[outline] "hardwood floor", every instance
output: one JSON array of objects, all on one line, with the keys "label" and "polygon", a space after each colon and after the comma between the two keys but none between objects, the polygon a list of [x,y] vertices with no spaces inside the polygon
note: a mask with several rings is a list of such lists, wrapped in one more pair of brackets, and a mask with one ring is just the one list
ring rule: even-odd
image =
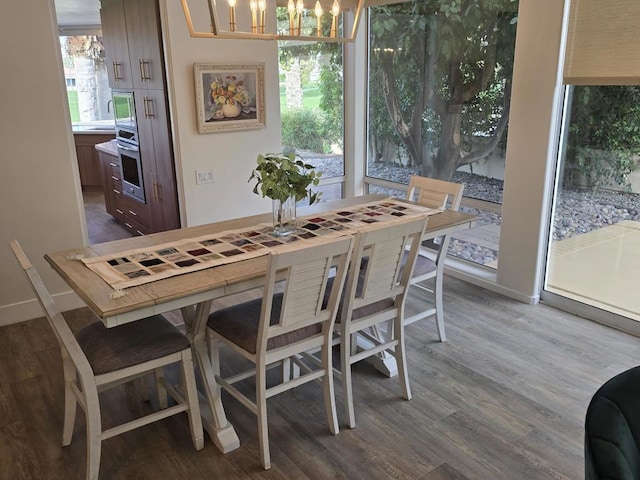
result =
[{"label": "hardwood floor", "polygon": [[[447,343],[439,343],[433,320],[408,326],[408,357],[413,400],[402,401],[398,380],[384,378],[367,363],[354,366],[354,386],[357,428],[345,428],[339,385],[336,392],[342,432],[332,437],[326,424],[320,386],[312,383],[277,396],[269,400],[269,423],[273,468],[264,472],[259,464],[256,417],[232,398],[223,394],[225,409],[240,438],[241,448],[223,456],[207,437],[205,449],[196,453],[191,444],[186,416],[173,417],[103,442],[100,479],[399,479],[441,480],[488,479],[583,479],[583,422],[587,405],[595,390],[610,377],[640,363],[639,339],[543,305],[528,306],[454,279],[445,279]],[[58,348],[44,318],[0,328],[0,479],[83,479],[85,462],[85,422],[79,410],[71,447],[61,448],[63,401],[61,361]],[[104,423],[119,421],[132,414],[152,408],[132,386],[123,386],[103,396]],[[87,308],[65,313],[74,329],[92,318]],[[411,297],[408,314],[421,306],[418,297]],[[227,351],[227,363],[234,362]]]},{"label": "hardwood floor", "polygon": [[83,187],[83,200],[88,233],[89,243],[92,244],[99,243],[131,237],[132,235],[127,229],[114,220],[112,216],[106,212],[103,192],[100,187]]}]

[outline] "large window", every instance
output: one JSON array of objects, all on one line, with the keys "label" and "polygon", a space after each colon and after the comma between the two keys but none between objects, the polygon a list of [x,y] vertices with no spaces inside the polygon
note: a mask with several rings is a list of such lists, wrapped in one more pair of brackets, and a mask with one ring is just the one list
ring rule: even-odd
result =
[{"label": "large window", "polygon": [[284,152],[295,152],[322,173],[321,184],[318,189],[322,192],[321,202],[343,198],[344,170],[343,140],[344,136],[342,46],[337,43],[318,43],[287,41],[282,41],[279,45],[280,98],[283,148]]},{"label": "large window", "polygon": [[564,130],[558,174],[546,280],[546,291],[635,320],[640,320],[640,296],[637,291],[637,273],[640,266],[640,95],[640,86],[574,86],[568,88]]},{"label": "large window", "polygon": [[421,175],[465,184],[463,210],[477,214],[481,219],[476,229],[456,235],[451,242],[449,252],[461,258],[492,267],[497,265],[497,260],[507,126],[509,117],[511,81],[517,19],[517,2],[488,0],[455,2],[440,0],[427,2],[416,1],[369,8],[369,79],[367,177],[370,192],[383,191],[402,195],[411,175]]},{"label": "large window", "polygon": [[113,111],[111,103],[111,92],[104,63],[104,50],[100,36],[92,35],[77,35],[73,36],[60,36],[60,42],[72,125],[97,126],[113,126]]}]

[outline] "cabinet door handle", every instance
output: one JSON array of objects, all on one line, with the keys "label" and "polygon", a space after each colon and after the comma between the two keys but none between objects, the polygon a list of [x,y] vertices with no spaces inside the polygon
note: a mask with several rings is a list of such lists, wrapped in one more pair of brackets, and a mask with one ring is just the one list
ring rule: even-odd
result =
[{"label": "cabinet door handle", "polygon": [[122,210],[118,209],[116,209],[117,213],[122,214],[120,215],[124,215],[124,212]]},{"label": "cabinet door handle", "polygon": [[[113,189],[114,193],[119,195],[122,193],[119,190]],[[119,213],[123,214],[123,212],[119,210],[117,210]]]},{"label": "cabinet door handle", "polygon": [[159,191],[160,187],[157,182],[154,181],[153,184],[154,201],[157,202],[161,201],[160,200]]},{"label": "cabinet door handle", "polygon": [[145,118],[155,118],[155,116],[153,108],[153,102],[152,98],[148,97],[144,97],[143,101]]},{"label": "cabinet door handle", "polygon": [[147,60],[139,59],[140,78],[142,82],[151,80],[150,73],[150,62]]},{"label": "cabinet door handle", "polygon": [[119,167],[119,165],[115,163],[111,162],[110,161],[110,166],[115,167]]},{"label": "cabinet door handle", "polygon": [[137,216],[137,213],[131,210],[129,210],[129,214],[134,215],[132,216]]},{"label": "cabinet door handle", "polygon": [[111,175],[112,180],[117,181],[121,180],[117,177],[112,175],[112,177]]},{"label": "cabinet door handle", "polygon": [[123,79],[120,73],[120,63],[116,62],[113,62],[113,66],[114,80],[118,81],[122,81]]}]

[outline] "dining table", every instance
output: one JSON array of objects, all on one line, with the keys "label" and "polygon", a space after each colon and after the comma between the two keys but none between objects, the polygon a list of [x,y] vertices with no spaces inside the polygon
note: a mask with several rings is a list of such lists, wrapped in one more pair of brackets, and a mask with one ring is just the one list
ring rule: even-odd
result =
[{"label": "dining table", "polygon": [[[261,214],[96,244],[45,254],[45,259],[50,265],[108,328],[114,327],[153,315],[176,311],[181,313],[186,333],[191,343],[198,370],[202,380],[202,407],[203,425],[216,447],[225,454],[239,447],[239,439],[233,427],[226,417],[207,349],[207,323],[213,300],[263,286],[268,257],[264,255],[241,259],[224,264],[129,287],[122,291],[116,290],[81,260],[107,256],[181,241],[272,222],[272,214]],[[452,210],[443,210],[429,216],[423,239],[434,238],[473,227],[478,218],[474,215]],[[384,195],[366,195],[326,202],[298,209],[298,215],[319,214],[337,209],[352,208],[363,204],[388,198]]]}]

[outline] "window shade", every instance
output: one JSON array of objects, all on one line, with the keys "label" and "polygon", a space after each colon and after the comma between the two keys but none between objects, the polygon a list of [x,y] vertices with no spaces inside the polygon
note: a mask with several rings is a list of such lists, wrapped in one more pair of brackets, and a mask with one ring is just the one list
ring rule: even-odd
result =
[{"label": "window shade", "polygon": [[623,85],[640,84],[640,0],[571,0],[567,46],[564,69],[564,83],[578,85]]}]

